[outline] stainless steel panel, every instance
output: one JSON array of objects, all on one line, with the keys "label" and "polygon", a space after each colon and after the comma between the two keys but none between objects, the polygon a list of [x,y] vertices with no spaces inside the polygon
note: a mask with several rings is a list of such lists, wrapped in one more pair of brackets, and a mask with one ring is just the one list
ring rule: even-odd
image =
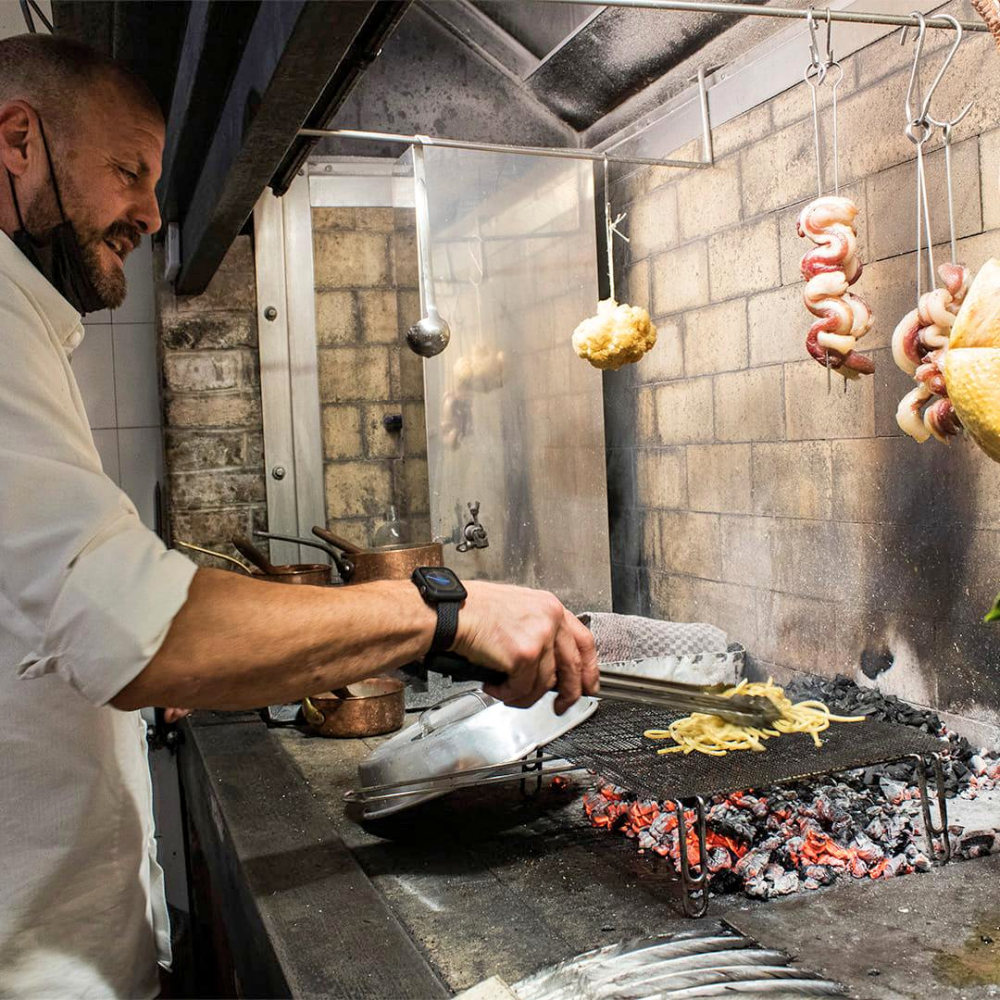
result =
[{"label": "stainless steel panel", "polygon": [[[319,397],[312,223],[309,178],[303,174],[297,177],[281,200],[283,214],[289,373],[295,478],[296,522],[291,532],[300,536],[308,534],[313,524],[326,525],[323,459],[323,443]],[[300,562],[317,562],[315,550],[299,546]],[[272,529],[283,532],[286,526],[272,521]]]},{"label": "stainless steel panel", "polygon": [[[288,318],[285,281],[286,260],[281,202],[267,190],[260,198],[254,212],[255,252],[260,368],[269,527],[290,534],[298,534],[294,440],[292,425],[292,408],[289,372]],[[300,546],[282,542],[272,542],[270,549],[272,563],[300,562]]]},{"label": "stainless steel panel", "polygon": [[598,280],[592,168],[588,163],[429,147],[425,148],[435,289],[439,311],[453,329],[450,347],[424,364],[432,525],[435,536],[457,543],[471,501],[481,501],[480,519],[488,534],[489,548],[446,549],[446,561],[463,575],[550,589],[575,610],[610,608],[611,600],[601,374],[576,357],[569,339],[577,323],[596,309]]}]

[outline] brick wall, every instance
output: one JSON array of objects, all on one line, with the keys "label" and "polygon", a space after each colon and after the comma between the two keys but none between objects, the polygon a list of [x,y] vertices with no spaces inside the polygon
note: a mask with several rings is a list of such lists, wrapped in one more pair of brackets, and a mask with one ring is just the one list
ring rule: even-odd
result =
[{"label": "brick wall", "polygon": [[[877,361],[877,374],[843,391],[837,376],[829,396],[825,371],[806,356],[803,342],[811,319],[802,304],[798,261],[808,245],[795,234],[795,216],[816,190],[809,94],[803,84],[715,130],[717,165],[706,172],[645,168],[615,181],[615,211],[627,209],[632,240],[622,276],[632,302],[649,306],[661,333],[653,355],[630,370],[608,375],[605,381],[616,605],[619,610],[713,621],[746,645],[759,673],[880,671],[883,686],[950,712],[995,720],[1000,707],[1000,632],[978,624],[1000,586],[1000,469],[967,441],[917,444],[897,430],[894,409],[913,382],[893,365],[889,347],[893,327],[915,303],[914,148],[904,135],[903,106],[912,54],[895,33],[846,60],[839,119],[842,190],[860,205],[860,246],[866,270],[856,289],[873,306],[877,324],[861,345]],[[966,37],[935,106],[950,114],[974,97],[977,105],[956,132],[953,148],[959,259],[975,269],[1000,250],[1000,60],[988,36]],[[936,151],[928,164],[935,240],[947,236],[942,152]],[[828,95],[824,100],[824,130],[830,131]],[[951,38],[927,38],[937,51]]]},{"label": "brick wall", "polygon": [[[409,522],[414,539],[430,538],[422,360],[405,346],[403,334],[420,316],[413,210],[345,207],[313,209],[314,254],[320,392],[324,446],[325,493],[329,528],[361,544],[370,544],[375,527],[384,520],[391,503]],[[384,416],[402,414],[403,432],[387,431]]]},{"label": "brick wall", "polygon": [[[267,527],[258,361],[254,259],[250,237],[242,236],[237,239],[206,291],[200,296],[176,297],[168,284],[160,281],[157,292],[163,387],[168,499],[173,537],[235,555],[229,541],[234,534],[250,535],[253,529]],[[202,564],[228,565],[193,553]],[[156,260],[156,272],[162,274],[162,259]]]}]

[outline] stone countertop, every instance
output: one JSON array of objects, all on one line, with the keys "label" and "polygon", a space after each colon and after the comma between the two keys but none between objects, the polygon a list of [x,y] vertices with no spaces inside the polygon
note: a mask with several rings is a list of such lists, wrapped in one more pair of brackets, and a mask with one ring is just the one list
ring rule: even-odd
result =
[{"label": "stone countertop", "polygon": [[[665,933],[690,925],[677,908],[675,882],[662,868],[636,853],[633,842],[592,829],[581,814],[578,784],[563,791],[546,786],[536,798],[525,798],[516,782],[466,790],[363,827],[341,796],[355,782],[356,766],[378,740],[322,740],[293,729],[268,729],[254,716],[199,715],[190,723],[181,762],[187,788],[200,785],[207,794],[188,805],[200,837],[218,842],[209,863],[231,902],[231,918],[251,952],[237,957],[241,983],[257,985],[256,995],[383,997],[446,997],[495,974],[512,983],[543,966],[617,940]],[[1000,995],[1000,857],[946,866],[929,874],[860,885],[852,882],[759,905],[740,897],[714,898],[709,911],[767,946],[785,949],[804,967],[841,981],[864,1000],[956,1000]]]}]

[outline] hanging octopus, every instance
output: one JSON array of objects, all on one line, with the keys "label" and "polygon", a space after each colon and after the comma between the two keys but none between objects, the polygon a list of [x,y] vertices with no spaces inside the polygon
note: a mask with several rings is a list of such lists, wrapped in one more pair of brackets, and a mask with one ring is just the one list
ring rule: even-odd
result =
[{"label": "hanging octopus", "polygon": [[803,256],[800,269],[807,283],[803,294],[805,305],[816,318],[806,338],[806,347],[810,355],[819,363],[850,379],[875,372],[874,361],[854,350],[857,342],[872,326],[873,318],[870,307],[860,298],[847,290],[862,274],[862,264],[857,255],[857,237],[853,225],[859,209],[850,199],[837,196],[824,196],[805,206],[798,219],[797,228],[799,236],[808,238],[818,245]]},{"label": "hanging octopus", "polygon": [[898,367],[914,377],[918,385],[902,399],[897,409],[896,420],[902,430],[920,443],[933,436],[944,444],[961,429],[961,424],[949,398],[940,364],[948,347],[950,331],[969,287],[970,273],[963,264],[943,263],[937,269],[944,286],[920,295],[917,307],[906,314],[896,327],[892,339],[893,358]]}]

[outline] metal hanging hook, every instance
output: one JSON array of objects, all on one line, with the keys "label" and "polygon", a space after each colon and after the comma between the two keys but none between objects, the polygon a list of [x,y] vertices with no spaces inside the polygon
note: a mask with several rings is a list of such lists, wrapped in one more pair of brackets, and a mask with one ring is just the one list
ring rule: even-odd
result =
[{"label": "metal hanging hook", "polygon": [[[921,119],[914,114],[914,96],[919,102],[919,68],[926,32],[926,22],[923,14],[918,11],[914,11],[910,14],[917,19],[918,25],[913,62],[905,99],[905,107],[908,125],[921,124]],[[909,26],[905,26],[901,29],[900,40],[901,47],[906,43],[909,32]],[[918,141],[909,133],[909,128],[907,133],[912,141]]]},{"label": "metal hanging hook", "polygon": [[804,73],[804,78],[809,85],[814,88],[822,84],[826,76],[827,66],[821,58],[814,9],[810,6],[807,10],[807,24],[810,37],[809,52],[811,60]]},{"label": "metal hanging hook", "polygon": [[[914,97],[916,92],[916,101],[920,101],[919,70],[926,30],[925,18],[920,12],[914,11],[910,14],[918,21],[919,25],[913,63],[906,98],[906,113],[914,134],[921,135],[916,131],[919,127],[928,138],[934,125],[942,127],[944,123],[936,120],[930,115],[930,106],[936,91],[942,81],[956,54],[963,37],[963,29],[961,23],[951,15],[940,15],[941,18],[948,21],[954,29],[955,37],[930,87],[922,100],[919,115],[914,114]],[[971,101],[950,124],[955,125],[972,109]],[[905,44],[909,28],[905,25],[901,30],[900,44]],[[908,128],[908,136],[915,142],[919,141]]]},{"label": "metal hanging hook", "polygon": [[949,143],[951,136],[951,130],[965,118],[974,105],[974,101],[970,101],[958,114],[955,118],[948,120],[937,120],[930,113],[930,100],[934,92],[954,58],[963,38],[963,29],[961,23],[951,15],[945,14],[939,16],[953,25],[955,33],[955,39],[949,51],[929,94],[924,103],[923,114],[927,121],[942,129],[945,141]]}]

